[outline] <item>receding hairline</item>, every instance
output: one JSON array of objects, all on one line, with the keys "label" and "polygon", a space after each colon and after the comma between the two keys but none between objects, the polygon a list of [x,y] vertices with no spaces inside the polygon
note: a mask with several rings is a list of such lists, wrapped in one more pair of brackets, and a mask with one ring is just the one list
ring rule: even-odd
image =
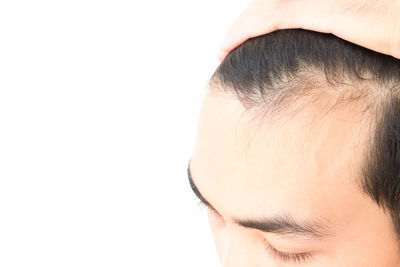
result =
[{"label": "receding hairline", "polygon": [[273,118],[281,121],[293,119],[296,115],[305,109],[313,111],[309,114],[315,113],[310,118],[311,122],[321,120],[327,115],[333,112],[346,110],[353,115],[349,119],[365,124],[373,124],[377,119],[376,114],[388,97],[383,95],[377,102],[377,96],[366,94],[364,90],[360,90],[356,95],[352,93],[351,88],[344,88],[336,94],[331,94],[335,89],[329,88],[327,84],[314,88],[309,88],[306,90],[279,96],[274,99],[263,99],[256,103],[248,99],[238,96],[234,90],[224,87],[220,84],[212,80],[207,87],[207,95],[218,98],[235,99],[240,103],[243,108],[244,115],[248,115],[249,121],[261,123],[266,118]]}]

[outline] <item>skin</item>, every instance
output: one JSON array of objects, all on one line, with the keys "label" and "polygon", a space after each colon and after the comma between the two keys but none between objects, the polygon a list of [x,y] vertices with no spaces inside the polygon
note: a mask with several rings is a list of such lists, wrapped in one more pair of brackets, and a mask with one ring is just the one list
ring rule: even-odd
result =
[{"label": "skin", "polygon": [[249,38],[257,36],[281,29],[300,28],[319,32],[330,33],[348,41],[378,52],[390,55],[400,59],[400,22],[399,18],[400,10],[400,0],[374,0],[372,1],[360,0],[255,0],[248,6],[234,22],[230,28],[221,44],[218,55],[220,62],[229,52]]},{"label": "skin", "polygon": [[[372,266],[389,267],[400,266],[400,256],[398,252],[398,244],[388,215],[363,193],[358,184],[358,168],[362,154],[366,148],[370,137],[365,130],[365,121],[359,115],[364,103],[356,102],[339,106],[326,113],[323,107],[328,107],[331,100],[328,96],[319,101],[307,102],[303,99],[286,108],[279,116],[271,114],[255,117],[253,112],[246,111],[241,103],[232,95],[225,93],[216,93],[209,89],[204,100],[199,121],[197,142],[190,166],[193,181],[202,195],[215,209],[208,212],[210,225],[222,266],[228,267],[237,266],[255,267],[278,266],[359,267]],[[255,219],[273,216],[287,214],[300,219],[305,218],[323,222],[329,226],[329,237],[319,239],[303,237],[299,235],[282,235],[239,226],[233,221],[237,218]],[[267,245],[286,253],[311,253],[312,257],[303,263],[286,262],[270,254],[267,250]],[[307,103],[306,107],[296,113],[290,112]]]}]

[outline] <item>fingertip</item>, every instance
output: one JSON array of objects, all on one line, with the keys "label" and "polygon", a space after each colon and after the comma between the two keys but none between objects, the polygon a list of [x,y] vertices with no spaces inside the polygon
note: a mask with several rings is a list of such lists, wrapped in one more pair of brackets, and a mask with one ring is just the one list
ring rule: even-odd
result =
[{"label": "fingertip", "polygon": [[232,31],[233,27],[232,27],[225,36],[223,40],[220,42],[219,46],[218,59],[221,61],[233,50],[242,44],[250,38],[257,35],[257,33],[247,33],[243,27],[236,27],[236,31]]},{"label": "fingertip", "polygon": [[232,50],[233,50],[243,42],[243,41],[231,38],[232,37],[227,36],[220,44],[219,46],[219,50],[218,57],[221,62]]},{"label": "fingertip", "polygon": [[227,54],[227,52],[220,50],[218,53],[217,57],[219,62],[222,62],[225,58]]},{"label": "fingertip", "polygon": [[219,61],[222,62],[223,60],[229,52],[230,51],[229,46],[229,42],[227,36],[225,36],[225,37],[219,44],[218,48],[218,52],[217,56]]}]

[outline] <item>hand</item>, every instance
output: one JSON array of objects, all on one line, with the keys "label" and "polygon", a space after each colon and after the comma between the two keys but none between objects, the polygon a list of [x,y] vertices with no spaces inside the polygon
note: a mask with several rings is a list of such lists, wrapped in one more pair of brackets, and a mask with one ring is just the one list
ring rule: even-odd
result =
[{"label": "hand", "polygon": [[400,0],[279,0],[255,0],[250,4],[231,26],[226,36],[221,45],[219,53],[219,60],[222,61],[229,52],[248,39],[280,29],[300,28],[319,32],[330,33],[348,41],[378,52],[390,55],[400,59]]}]

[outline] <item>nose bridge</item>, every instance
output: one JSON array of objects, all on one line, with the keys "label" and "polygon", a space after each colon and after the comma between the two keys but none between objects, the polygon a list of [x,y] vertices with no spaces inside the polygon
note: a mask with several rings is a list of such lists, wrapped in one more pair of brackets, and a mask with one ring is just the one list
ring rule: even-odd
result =
[{"label": "nose bridge", "polygon": [[222,266],[225,267],[229,267],[240,266],[242,260],[240,260],[240,252],[241,254],[238,237],[235,237],[235,231],[230,228],[231,229],[227,229],[226,237],[224,241],[223,247],[222,260]]},{"label": "nose bridge", "polygon": [[225,229],[226,235],[224,240],[222,256],[222,267],[239,267],[247,266],[245,267],[256,266],[252,263],[251,250],[252,248],[250,243],[243,230],[236,226],[229,226]]}]

